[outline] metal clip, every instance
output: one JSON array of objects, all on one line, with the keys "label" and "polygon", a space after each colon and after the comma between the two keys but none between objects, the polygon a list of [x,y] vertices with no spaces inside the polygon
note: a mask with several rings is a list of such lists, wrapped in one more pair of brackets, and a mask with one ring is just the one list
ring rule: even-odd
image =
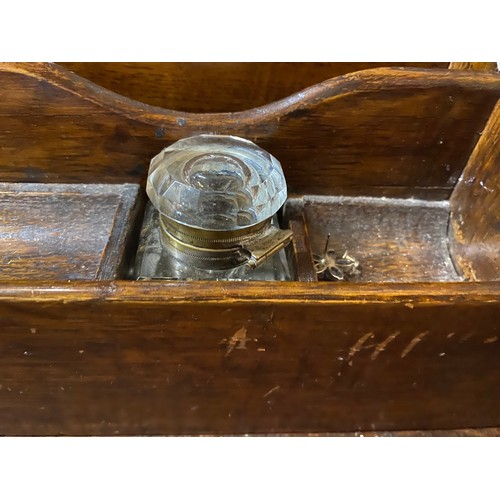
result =
[{"label": "metal clip", "polygon": [[293,232],[290,230],[285,230],[279,229],[271,225],[266,231],[266,233],[255,238],[250,238],[242,244],[242,249],[249,254],[248,260],[246,264],[251,269],[255,268],[267,259],[272,256],[285,247],[292,239]]}]

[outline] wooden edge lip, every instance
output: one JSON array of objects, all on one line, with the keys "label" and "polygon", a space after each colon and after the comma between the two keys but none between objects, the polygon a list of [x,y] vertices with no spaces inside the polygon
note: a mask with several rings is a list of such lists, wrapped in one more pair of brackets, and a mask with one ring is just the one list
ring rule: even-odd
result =
[{"label": "wooden edge lip", "polygon": [[448,68],[448,69],[459,70],[486,71],[489,72],[498,72],[499,68],[497,62],[450,62]]},{"label": "wooden edge lip", "polygon": [[246,124],[251,125],[270,118],[287,115],[298,109],[314,106],[329,98],[339,97],[350,92],[401,88],[418,89],[429,87],[454,85],[500,92],[500,74],[443,69],[391,68],[378,68],[363,70],[329,79],[300,91],[280,100],[256,108],[232,113],[191,113],[166,109],[150,105],[125,97],[92,82],[63,67],[53,63],[0,63],[0,72],[16,73],[48,82],[108,110],[112,111],[134,120],[155,125],[171,125],[184,128],[188,123],[192,126],[204,126],[216,120],[225,126],[239,126]]},{"label": "wooden edge lip", "polygon": [[195,284],[191,282],[96,281],[82,281],[70,283],[66,282],[0,282],[0,303],[8,301],[41,302],[45,301],[66,303],[85,302],[114,302],[129,303],[134,302],[174,304],[185,303],[192,304],[213,303],[217,304],[240,303],[256,303],[277,305],[286,303],[333,304],[400,303],[411,309],[415,305],[462,304],[466,303],[480,305],[489,303],[500,304],[500,282],[473,283],[469,282],[439,283],[358,283],[346,283],[334,284],[323,282],[273,282],[271,288],[268,282],[226,282],[200,281]]}]

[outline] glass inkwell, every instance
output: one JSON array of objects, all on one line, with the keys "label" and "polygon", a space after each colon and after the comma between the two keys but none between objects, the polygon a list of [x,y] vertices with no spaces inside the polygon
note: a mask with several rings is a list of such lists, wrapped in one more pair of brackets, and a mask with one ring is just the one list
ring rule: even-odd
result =
[{"label": "glass inkwell", "polygon": [[180,140],[163,150],[151,161],[146,189],[150,201],[147,205],[136,259],[135,274],[137,279],[222,280],[291,280],[291,275],[284,249],[291,240],[293,232],[279,228],[276,214],[287,199],[287,188],[280,162],[270,154],[250,141],[238,137],[218,135],[201,135]]}]

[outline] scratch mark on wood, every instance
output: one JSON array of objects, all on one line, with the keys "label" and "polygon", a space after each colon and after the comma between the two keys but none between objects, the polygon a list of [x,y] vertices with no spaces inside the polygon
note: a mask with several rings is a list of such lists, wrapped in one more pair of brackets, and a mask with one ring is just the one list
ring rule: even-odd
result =
[{"label": "scratch mark on wood", "polygon": [[455,332],[452,332],[448,334],[447,337],[448,338],[452,338],[455,334]]},{"label": "scratch mark on wood", "polygon": [[406,347],[403,351],[401,355],[401,359],[407,356],[419,342],[421,342],[425,336],[430,332],[426,331],[415,336]]},{"label": "scratch mark on wood", "polygon": [[270,323],[272,323],[274,318],[274,309],[272,309],[269,319],[267,321]]},{"label": "scratch mark on wood", "polygon": [[229,340],[227,344],[227,348],[225,356],[227,357],[234,349],[246,349],[246,344],[249,340],[246,335],[247,333],[247,327],[242,327],[234,333],[232,337]]},{"label": "scratch mark on wood", "polygon": [[274,392],[280,389],[280,387],[281,386],[277,385],[264,394],[262,397],[265,398]]},{"label": "scratch mark on wood", "polygon": [[352,360],[356,353],[360,351],[364,343],[369,339],[373,337],[373,332],[368,332],[368,333],[362,336],[351,348],[347,357],[348,364],[352,367]]},{"label": "scratch mark on wood", "polygon": [[484,340],[483,344],[488,344],[496,342],[498,339],[498,337],[496,336],[492,337],[490,337]]},{"label": "scratch mark on wood", "polygon": [[371,356],[372,361],[376,360],[380,353],[384,351],[386,348],[400,333],[401,332],[397,331],[387,337],[386,339],[376,346],[374,351]]},{"label": "scratch mark on wood", "polygon": [[471,332],[469,333],[463,337],[460,341],[460,343],[462,343],[469,339],[473,336],[473,334],[475,333]]}]

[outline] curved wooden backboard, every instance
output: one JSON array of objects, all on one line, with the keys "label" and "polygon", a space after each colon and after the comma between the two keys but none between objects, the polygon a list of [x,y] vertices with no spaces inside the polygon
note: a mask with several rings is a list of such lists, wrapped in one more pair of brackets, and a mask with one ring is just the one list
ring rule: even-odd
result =
[{"label": "curved wooden backboard", "polygon": [[104,89],[54,64],[38,63],[0,64],[0,181],[71,182],[144,182],[150,158],[175,140],[200,133],[234,134],[253,140],[276,156],[283,164],[290,193],[416,197],[427,199],[447,199],[460,175],[500,94],[500,76],[496,74],[442,70],[392,69],[386,68],[368,70],[334,78],[262,107],[236,113],[196,114],[167,110],[134,101]]},{"label": "curved wooden backboard", "polygon": [[190,112],[203,113],[240,111],[264,105],[286,97],[303,89],[331,78],[362,70],[380,67],[400,67],[447,68],[448,62],[422,62],[418,63],[398,62],[311,62],[301,63],[279,62],[201,62],[195,63],[167,62],[68,62],[60,64],[81,76],[119,94],[151,105]]}]

